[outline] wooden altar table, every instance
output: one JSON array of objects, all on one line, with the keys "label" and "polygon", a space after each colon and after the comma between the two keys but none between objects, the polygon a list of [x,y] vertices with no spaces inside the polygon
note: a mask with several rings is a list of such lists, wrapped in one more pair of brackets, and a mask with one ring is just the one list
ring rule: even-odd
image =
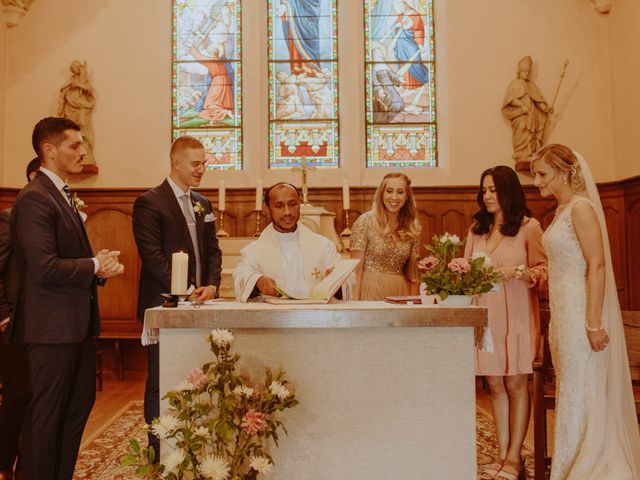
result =
[{"label": "wooden altar table", "polygon": [[270,448],[276,464],[270,478],[275,480],[417,480],[441,478],[467,480],[476,479],[474,341],[474,329],[486,323],[486,309],[477,307],[459,308],[425,307],[418,305],[397,305],[381,302],[345,302],[323,305],[273,305],[262,303],[219,302],[197,308],[151,309],[146,311],[145,328],[160,334],[160,395],[173,388],[193,369],[213,359],[205,336],[214,328],[228,328],[236,336],[231,349],[241,354],[241,368],[253,378],[263,380],[264,368],[285,370],[300,403],[281,415],[290,436],[282,435],[279,448]]}]

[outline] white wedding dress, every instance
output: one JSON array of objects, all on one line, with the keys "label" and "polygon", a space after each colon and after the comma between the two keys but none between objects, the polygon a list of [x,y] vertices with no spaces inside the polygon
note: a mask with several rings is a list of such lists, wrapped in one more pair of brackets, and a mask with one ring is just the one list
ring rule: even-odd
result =
[{"label": "white wedding dress", "polygon": [[571,211],[577,202],[589,202],[593,206],[600,221],[604,224],[604,217],[596,189],[584,160],[580,157],[582,167],[587,169],[592,188],[588,198],[577,195],[561,210],[557,211],[555,219],[545,232],[542,241],[548,257],[548,275],[551,318],[549,329],[549,340],[553,363],[556,370],[556,417],[551,480],[640,480],[640,443],[631,388],[629,368],[619,305],[616,292],[606,228],[602,229],[607,268],[605,295],[603,306],[603,324],[610,336],[609,346],[602,352],[592,352],[585,329],[586,299],[586,262],[572,223]]}]

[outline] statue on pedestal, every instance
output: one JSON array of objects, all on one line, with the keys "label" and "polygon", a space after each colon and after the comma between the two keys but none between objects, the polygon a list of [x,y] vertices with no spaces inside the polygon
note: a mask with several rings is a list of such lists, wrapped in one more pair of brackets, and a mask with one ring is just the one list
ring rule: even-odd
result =
[{"label": "statue on pedestal", "polygon": [[532,155],[544,145],[545,129],[549,116],[553,110],[547,103],[539,89],[530,79],[532,68],[532,60],[531,56],[526,56],[518,62],[517,78],[509,84],[502,107],[502,112],[506,119],[511,122],[513,133],[512,137],[513,145],[513,157],[515,161],[515,170],[520,171],[529,171],[530,159]]},{"label": "statue on pedestal", "polygon": [[96,164],[93,153],[94,139],[94,135],[91,116],[95,103],[94,89],[89,81],[86,62],[81,62],[75,59],[70,65],[71,78],[60,90],[58,110],[58,116],[72,120],[80,126],[87,152],[83,163],[90,164]]}]

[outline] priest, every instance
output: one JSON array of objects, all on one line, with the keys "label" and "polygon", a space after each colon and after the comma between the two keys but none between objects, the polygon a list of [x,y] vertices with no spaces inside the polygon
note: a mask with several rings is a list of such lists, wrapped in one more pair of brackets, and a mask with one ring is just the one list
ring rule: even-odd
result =
[{"label": "priest", "polygon": [[[299,223],[300,211],[300,195],[296,187],[286,182],[282,182],[274,185],[265,191],[265,201],[271,220],[258,239],[241,250],[241,261],[233,272],[236,299],[245,302],[262,294],[273,296],[280,296],[276,286],[295,298],[307,298],[313,288],[324,278],[341,259],[334,243],[325,237],[315,233]],[[354,281],[350,278],[342,288],[343,299],[348,297],[348,285]]]}]

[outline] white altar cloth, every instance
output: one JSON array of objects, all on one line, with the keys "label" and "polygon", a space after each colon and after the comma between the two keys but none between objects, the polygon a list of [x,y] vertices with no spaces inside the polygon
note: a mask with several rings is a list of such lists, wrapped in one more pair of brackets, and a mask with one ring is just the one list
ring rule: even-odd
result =
[{"label": "white altar cloth", "polygon": [[275,463],[271,480],[419,480],[440,478],[470,480],[476,477],[475,420],[474,328],[486,322],[486,310],[478,308],[449,309],[408,305],[394,305],[382,302],[350,302],[322,305],[276,305],[224,302],[198,308],[150,309],[146,315],[146,329],[160,331],[160,396],[175,387],[192,369],[212,359],[205,336],[213,328],[229,328],[235,337],[232,349],[241,355],[241,368],[253,378],[263,378],[264,367],[285,371],[301,404],[281,415],[290,436],[281,436],[280,448],[270,447]]}]

